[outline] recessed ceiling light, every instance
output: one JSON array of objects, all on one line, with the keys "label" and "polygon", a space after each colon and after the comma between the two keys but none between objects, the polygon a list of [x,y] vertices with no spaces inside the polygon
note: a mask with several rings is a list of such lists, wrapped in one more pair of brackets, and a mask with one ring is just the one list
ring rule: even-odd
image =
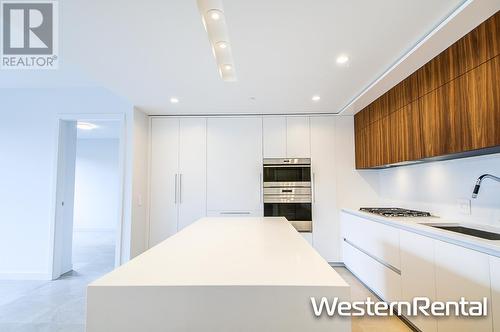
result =
[{"label": "recessed ceiling light", "polygon": [[179,99],[175,97],[171,97],[173,98],[170,98],[170,102],[173,104],[179,103]]},{"label": "recessed ceiling light", "polygon": [[218,45],[216,46],[222,49],[226,49],[228,45],[227,44],[226,42],[222,41],[220,42],[219,42],[215,45]]},{"label": "recessed ceiling light", "polygon": [[232,65],[228,64],[225,64],[224,67],[224,69],[228,71],[232,69]]},{"label": "recessed ceiling light", "polygon": [[318,95],[314,95],[312,98],[312,101],[316,101],[315,102],[320,100],[322,98]]},{"label": "recessed ceiling light", "polygon": [[86,122],[78,122],[77,124],[77,128],[83,130],[92,130],[98,128],[98,126],[94,124]]},{"label": "recessed ceiling light", "polygon": [[222,16],[222,12],[218,10],[210,10],[208,13],[210,18],[215,21],[218,21]]},{"label": "recessed ceiling light", "polygon": [[342,55],[338,56],[336,60],[337,64],[345,64],[349,61],[349,57],[346,55]]}]

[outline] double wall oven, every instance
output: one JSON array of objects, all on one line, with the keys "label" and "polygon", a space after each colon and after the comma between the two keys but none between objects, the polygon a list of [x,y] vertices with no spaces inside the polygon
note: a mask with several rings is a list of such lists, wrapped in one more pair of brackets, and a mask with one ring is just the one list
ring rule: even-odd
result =
[{"label": "double wall oven", "polygon": [[282,216],[287,218],[298,231],[305,232],[312,232],[312,201],[311,178],[311,162],[309,158],[289,158],[285,159],[275,158],[266,158],[264,161],[263,172],[264,188],[264,216]]}]

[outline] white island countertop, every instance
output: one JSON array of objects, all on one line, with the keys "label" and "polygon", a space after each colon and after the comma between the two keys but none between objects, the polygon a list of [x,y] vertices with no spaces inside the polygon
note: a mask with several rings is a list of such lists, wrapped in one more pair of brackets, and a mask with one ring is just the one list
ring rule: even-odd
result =
[{"label": "white island countertop", "polygon": [[203,218],[119,268],[94,282],[89,286],[122,285],[243,285],[348,286],[345,282],[311,246],[302,237],[285,218]]},{"label": "white island countertop", "polygon": [[350,331],[350,318],[314,317],[310,297],[317,298],[318,304],[322,297],[330,299],[337,297],[340,301],[350,301],[350,289],[348,285],[290,224],[285,218],[203,218],[122,266],[89,285],[87,307],[87,332],[168,331],[215,331],[219,332],[240,331],[288,331]]}]

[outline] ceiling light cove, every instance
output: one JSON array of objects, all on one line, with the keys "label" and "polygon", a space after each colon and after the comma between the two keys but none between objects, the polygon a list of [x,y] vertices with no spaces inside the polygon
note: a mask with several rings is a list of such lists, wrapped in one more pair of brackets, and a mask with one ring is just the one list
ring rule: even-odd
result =
[{"label": "ceiling light cove", "polygon": [[234,68],[235,67],[230,44],[228,30],[223,9],[222,0],[197,0],[198,8],[201,15],[204,26],[207,32],[209,41],[212,47],[212,52],[215,58],[219,74],[224,81],[229,82],[237,81],[236,74]]},{"label": "ceiling light cove", "polygon": [[98,126],[94,124],[86,122],[78,122],[77,125],[77,129],[84,130],[92,130],[98,128]]},{"label": "ceiling light cove", "polygon": [[171,97],[170,100],[170,101],[172,104],[176,104],[179,103],[179,99],[175,97]]},{"label": "ceiling light cove", "polygon": [[313,100],[311,101],[317,102],[322,98],[318,95],[314,95],[311,99]]},{"label": "ceiling light cove", "polygon": [[349,63],[349,57],[347,55],[343,54],[341,55],[339,55],[336,60],[336,63],[340,65],[345,65]]}]

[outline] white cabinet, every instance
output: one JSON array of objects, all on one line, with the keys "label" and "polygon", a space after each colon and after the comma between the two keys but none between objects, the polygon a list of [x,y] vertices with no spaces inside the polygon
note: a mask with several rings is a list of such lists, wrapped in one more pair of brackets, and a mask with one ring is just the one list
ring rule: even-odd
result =
[{"label": "white cabinet", "polygon": [[178,166],[179,120],[172,118],[153,118],[151,126],[151,177],[150,213],[149,246],[153,246],[177,232],[177,196]]},{"label": "white cabinet", "polygon": [[389,268],[352,244],[348,240],[343,242],[343,252],[344,262],[347,268],[375,293],[385,301],[395,301],[399,299],[401,294],[400,287],[400,275],[395,271]]},{"label": "white cabinet", "polygon": [[286,118],[287,126],[286,125],[287,130],[286,134],[287,140],[287,158],[309,158],[311,153],[310,148],[310,118],[308,117],[290,116]]},{"label": "white cabinet", "polygon": [[310,118],[301,116],[283,116],[271,117],[263,116],[263,152],[264,158],[309,158],[311,154],[310,139]]},{"label": "white cabinet", "polygon": [[151,166],[149,243],[150,247],[162,241],[184,227],[205,215],[206,211],[205,181],[206,175],[205,163],[206,155],[206,119],[200,118],[181,119],[177,118],[153,118],[151,126]]},{"label": "white cabinet", "polygon": [[202,217],[206,216],[206,119],[202,118],[180,118],[179,146],[179,159],[178,206],[179,210],[178,221],[178,231]]},{"label": "white cabinet", "polygon": [[335,117],[311,117],[310,121],[311,131],[311,155],[312,177],[313,205],[312,203],[313,227],[314,248],[329,262],[338,262],[340,259],[340,225],[336,204],[336,167],[334,150],[335,132]]},{"label": "white cabinet", "polygon": [[[434,251],[434,239],[406,231],[400,231],[400,246],[401,268],[401,300],[411,302],[416,297],[428,297],[432,302],[436,297],[435,272]],[[422,331],[429,332],[433,332],[437,331],[437,323],[436,318],[419,315],[406,317]]]},{"label": "white cabinet", "polygon": [[396,228],[347,213],[342,213],[342,223],[343,235],[351,242],[380,260],[400,270],[399,241],[399,230]]},{"label": "white cabinet", "polygon": [[342,213],[341,218],[343,233],[343,252],[344,262],[347,268],[351,271],[371,289],[382,298],[387,301],[394,301],[400,299],[401,295],[401,284],[399,250],[399,230],[386,225],[361,218],[348,213]]},{"label": "white cabinet", "polygon": [[269,117],[265,116],[263,119],[263,154],[264,158],[285,158],[287,155],[287,128],[286,117]]},{"label": "white cabinet", "polygon": [[234,117],[232,118],[208,118],[207,123],[207,207],[208,215],[250,215],[257,216],[262,215],[262,123],[262,119],[257,117]]},{"label": "white cabinet", "polygon": [[490,265],[490,269],[491,291],[491,310],[493,322],[493,330],[496,332],[500,332],[500,258],[491,256],[489,257]]},{"label": "white cabinet", "polygon": [[[441,241],[435,240],[436,298],[439,301],[458,301],[462,296],[467,300],[481,301],[485,297],[490,299],[490,280],[489,259],[488,255],[475,251]],[[486,317],[477,317],[473,319],[462,317],[457,317],[451,316],[438,319],[438,332],[480,331],[485,332],[492,331],[492,321],[491,314]]]}]

